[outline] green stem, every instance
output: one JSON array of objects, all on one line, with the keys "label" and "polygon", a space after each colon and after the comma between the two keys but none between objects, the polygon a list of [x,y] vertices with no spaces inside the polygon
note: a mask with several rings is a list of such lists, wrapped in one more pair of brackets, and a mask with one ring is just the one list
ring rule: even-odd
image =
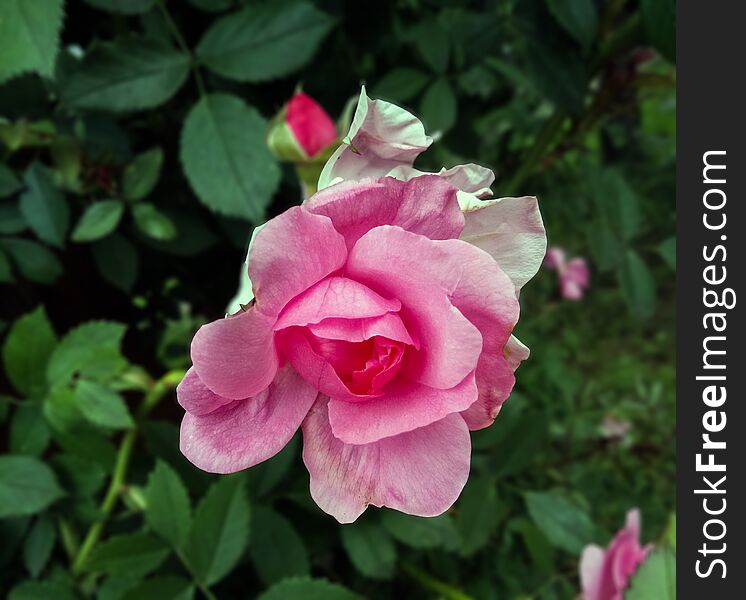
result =
[{"label": "green stem", "polygon": [[204,81],[199,67],[197,59],[188,46],[171,14],[165,4],[165,0],[160,0],[158,3],[159,10],[171,34],[181,51],[189,56],[193,74],[200,96],[204,96],[206,92]]},{"label": "green stem", "polygon": [[408,563],[403,563],[401,566],[402,570],[421,585],[425,589],[429,590],[448,600],[473,600],[471,596],[448,584],[435,578],[420,568]]},{"label": "green stem", "polygon": [[125,482],[134,446],[139,430],[139,426],[166,393],[173,389],[183,377],[183,371],[171,371],[155,382],[151,388],[146,394],[136,414],[135,425],[124,434],[117,453],[114,470],[105,496],[99,510],[101,517],[89,529],[74,559],[72,566],[73,575],[80,575],[91,553],[101,537],[105,525],[118,499]]}]

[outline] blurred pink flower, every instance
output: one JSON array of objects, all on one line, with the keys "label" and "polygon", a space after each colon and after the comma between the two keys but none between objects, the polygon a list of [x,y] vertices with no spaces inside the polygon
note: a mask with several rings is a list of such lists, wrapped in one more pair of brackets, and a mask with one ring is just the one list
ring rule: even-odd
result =
[{"label": "blurred pink flower", "polygon": [[[535,198],[476,201],[467,215],[462,212],[458,196],[483,190],[480,168],[468,165],[438,174],[410,173],[399,179],[360,163],[374,151],[392,158],[406,145],[397,126],[404,119],[416,130],[415,118],[396,106],[371,102],[365,95],[367,120],[356,117],[355,180],[335,174],[336,182],[254,231],[247,263],[255,302],[244,310],[201,327],[191,345],[192,366],[176,392],[186,413],[181,426],[181,452],[196,465],[209,472],[229,473],[250,467],[278,453],[301,426],[304,440],[303,458],[310,475],[311,494],[319,506],[342,522],[352,522],[371,504],[423,516],[440,515],[453,504],[468,478],[471,451],[469,430],[490,426],[514,385],[514,371],[529,352],[511,333],[519,315],[518,290],[540,267],[545,247],[544,231]],[[399,157],[397,167],[408,169],[418,152]],[[477,247],[463,235],[471,228],[482,247]]]},{"label": "blurred pink flower", "polygon": [[565,299],[570,300],[578,300],[582,298],[586,289],[589,287],[589,269],[585,258],[577,257],[567,261],[564,249],[557,247],[552,247],[548,249],[544,264],[545,268],[557,271],[558,275],[561,296]]},{"label": "blurred pink flower", "polygon": [[640,530],[640,513],[638,509],[632,509],[627,514],[625,527],[616,534],[606,550],[596,545],[585,546],[580,561],[580,575],[583,600],[623,600],[624,592],[627,588],[631,577],[652,549],[652,545],[641,547],[639,542]]}]

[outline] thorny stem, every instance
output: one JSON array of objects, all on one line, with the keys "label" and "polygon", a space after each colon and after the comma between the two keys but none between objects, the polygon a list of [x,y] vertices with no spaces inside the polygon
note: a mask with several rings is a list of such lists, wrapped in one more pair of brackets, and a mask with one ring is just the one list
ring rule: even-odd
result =
[{"label": "thorny stem", "polygon": [[89,529],[73,561],[72,572],[76,576],[81,574],[90,555],[100,538],[106,523],[117,501],[125,483],[135,442],[142,422],[166,394],[173,389],[184,376],[184,371],[175,370],[167,373],[161,378],[155,382],[145,395],[136,415],[135,424],[124,434],[117,453],[114,470],[105,496],[99,510],[101,516]]}]

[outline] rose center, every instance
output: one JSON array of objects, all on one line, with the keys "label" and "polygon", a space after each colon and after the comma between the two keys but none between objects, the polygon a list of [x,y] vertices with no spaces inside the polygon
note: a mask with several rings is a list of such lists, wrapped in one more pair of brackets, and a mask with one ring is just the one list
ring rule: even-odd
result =
[{"label": "rose center", "polygon": [[379,336],[375,336],[361,342],[354,342],[324,338],[314,336],[312,344],[316,353],[325,358],[334,369],[340,379],[353,394],[370,395],[377,395],[396,374],[401,366],[406,344]]}]

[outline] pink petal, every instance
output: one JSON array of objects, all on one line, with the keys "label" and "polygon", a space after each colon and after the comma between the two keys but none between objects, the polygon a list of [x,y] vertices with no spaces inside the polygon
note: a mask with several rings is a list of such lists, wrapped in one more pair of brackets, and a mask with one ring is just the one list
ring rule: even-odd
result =
[{"label": "pink petal", "polygon": [[490,193],[490,188],[496,177],[491,169],[470,163],[464,165],[460,165],[447,169],[443,168],[438,174],[438,176],[445,179],[454,186],[463,192],[472,193],[481,196]]},{"label": "pink petal", "polygon": [[255,465],[273,456],[285,446],[298,428],[317,396],[317,391],[302,380],[290,367],[286,367],[280,370],[271,385],[255,397],[237,401],[230,405],[205,415],[185,414],[181,427],[180,450],[194,465],[206,471],[216,473],[232,473]]},{"label": "pink petal", "polygon": [[405,182],[389,177],[339,183],[317,193],[303,205],[311,212],[330,217],[337,230],[343,235],[349,249],[363,235],[372,228],[382,225],[396,225],[406,230],[434,239],[444,239],[457,238],[463,229],[464,217],[459,207],[455,188],[444,179],[435,175],[425,175]]},{"label": "pink petal", "polygon": [[446,511],[457,499],[468,477],[471,447],[468,429],[459,414],[452,414],[430,425],[400,435],[364,445],[348,445],[335,438],[329,424],[326,401],[322,396],[311,410],[302,425],[304,439],[303,458],[310,475],[310,488],[312,497],[321,508],[342,523],[354,522],[370,504],[380,507],[386,506],[410,514],[421,516],[436,516]]},{"label": "pink petal", "polygon": [[266,223],[256,235],[250,250],[248,271],[253,287],[258,309],[268,315],[276,316],[290,300],[344,265],[347,253],[343,238],[336,232],[329,218],[307,212],[301,207],[293,207]]},{"label": "pink petal", "polygon": [[567,300],[580,300],[584,294],[583,290],[575,281],[569,280],[561,276],[560,279],[560,293],[561,297]]},{"label": "pink petal", "polygon": [[512,370],[515,371],[521,363],[530,356],[530,351],[528,347],[519,340],[515,336],[511,335],[504,349],[504,354]]},{"label": "pink petal", "polygon": [[287,106],[285,120],[296,140],[303,150],[309,157],[313,157],[337,139],[337,130],[335,124],[323,108],[307,94],[301,92],[294,95]]},{"label": "pink petal", "polygon": [[266,388],[274,378],[278,365],[278,357],[274,346],[273,317],[268,317],[252,307],[245,312],[224,318],[202,326],[194,336],[191,346],[191,356],[195,370],[203,384],[218,396],[234,400],[253,396]]},{"label": "pink petal", "polygon": [[351,342],[360,342],[370,339],[375,336],[383,337],[417,347],[420,346],[411,337],[397,313],[387,313],[380,316],[360,319],[346,319],[334,318],[326,319],[317,324],[313,324],[308,327],[311,332],[318,337],[343,340]]},{"label": "pink petal", "polygon": [[560,270],[564,269],[566,262],[566,258],[564,249],[554,246],[556,247],[550,247],[547,251],[543,264],[547,269],[554,270]]},{"label": "pink petal", "polygon": [[322,280],[292,300],[282,312],[274,328],[276,331],[291,326],[302,326],[313,323],[318,323],[327,318],[342,318],[346,319],[376,317],[389,312],[396,312],[402,307],[399,300],[385,298],[364,285],[349,278],[333,276]]},{"label": "pink petal", "polygon": [[582,287],[587,287],[589,284],[589,269],[586,260],[581,257],[577,257],[570,260],[567,264],[564,272],[564,276],[573,281],[578,285]]},{"label": "pink petal", "polygon": [[339,147],[326,164],[320,176],[318,188],[322,189],[340,180],[358,180],[367,177],[381,177],[400,165],[411,166],[418,155],[430,146],[433,139],[426,135],[423,124],[413,115],[404,109],[383,100],[369,100],[363,86],[352,123],[344,144]]},{"label": "pink petal", "polygon": [[188,371],[176,389],[178,403],[187,411],[195,415],[202,415],[210,413],[227,404],[230,404],[233,400],[216,395],[205,386],[201,381],[194,368],[192,367]]},{"label": "pink petal", "polygon": [[450,246],[404,230],[397,227],[383,226],[371,230],[360,239],[350,253],[346,269],[349,275],[381,293],[401,300],[402,308],[400,314],[408,330],[420,341],[420,352],[410,352],[405,359],[405,366],[409,379],[440,389],[449,389],[457,385],[475,368],[482,349],[482,337],[477,329],[453,306],[448,298],[460,281],[462,269]]},{"label": "pink petal", "polygon": [[335,437],[348,444],[366,444],[414,430],[440,420],[452,413],[462,412],[477,400],[477,388],[473,373],[453,388],[445,390],[430,387],[410,381],[396,380],[384,389],[382,397],[360,402],[351,402],[332,398],[328,403],[329,419]]},{"label": "pink petal", "polygon": [[479,398],[463,415],[470,429],[479,429],[489,426],[494,420],[503,402],[507,399],[514,385],[513,369],[504,355],[504,348],[518,319],[519,307],[512,282],[488,254],[476,247],[459,240],[450,240],[436,243],[449,248],[452,255],[457,258],[462,268],[462,275],[451,297],[451,303],[482,333],[483,345],[476,372],[476,380],[479,391]]},{"label": "pink petal", "polygon": [[580,561],[580,573],[581,585],[583,592],[583,600],[606,600],[600,597],[600,580],[603,573],[605,557],[605,553],[603,549],[596,545],[588,545],[583,550]]},{"label": "pink petal", "polygon": [[542,263],[546,249],[546,235],[536,199],[531,197],[505,198],[485,202],[479,207],[465,212],[465,226],[461,235],[462,239],[484,250],[494,258],[500,267],[512,279],[517,291],[535,275]]}]

